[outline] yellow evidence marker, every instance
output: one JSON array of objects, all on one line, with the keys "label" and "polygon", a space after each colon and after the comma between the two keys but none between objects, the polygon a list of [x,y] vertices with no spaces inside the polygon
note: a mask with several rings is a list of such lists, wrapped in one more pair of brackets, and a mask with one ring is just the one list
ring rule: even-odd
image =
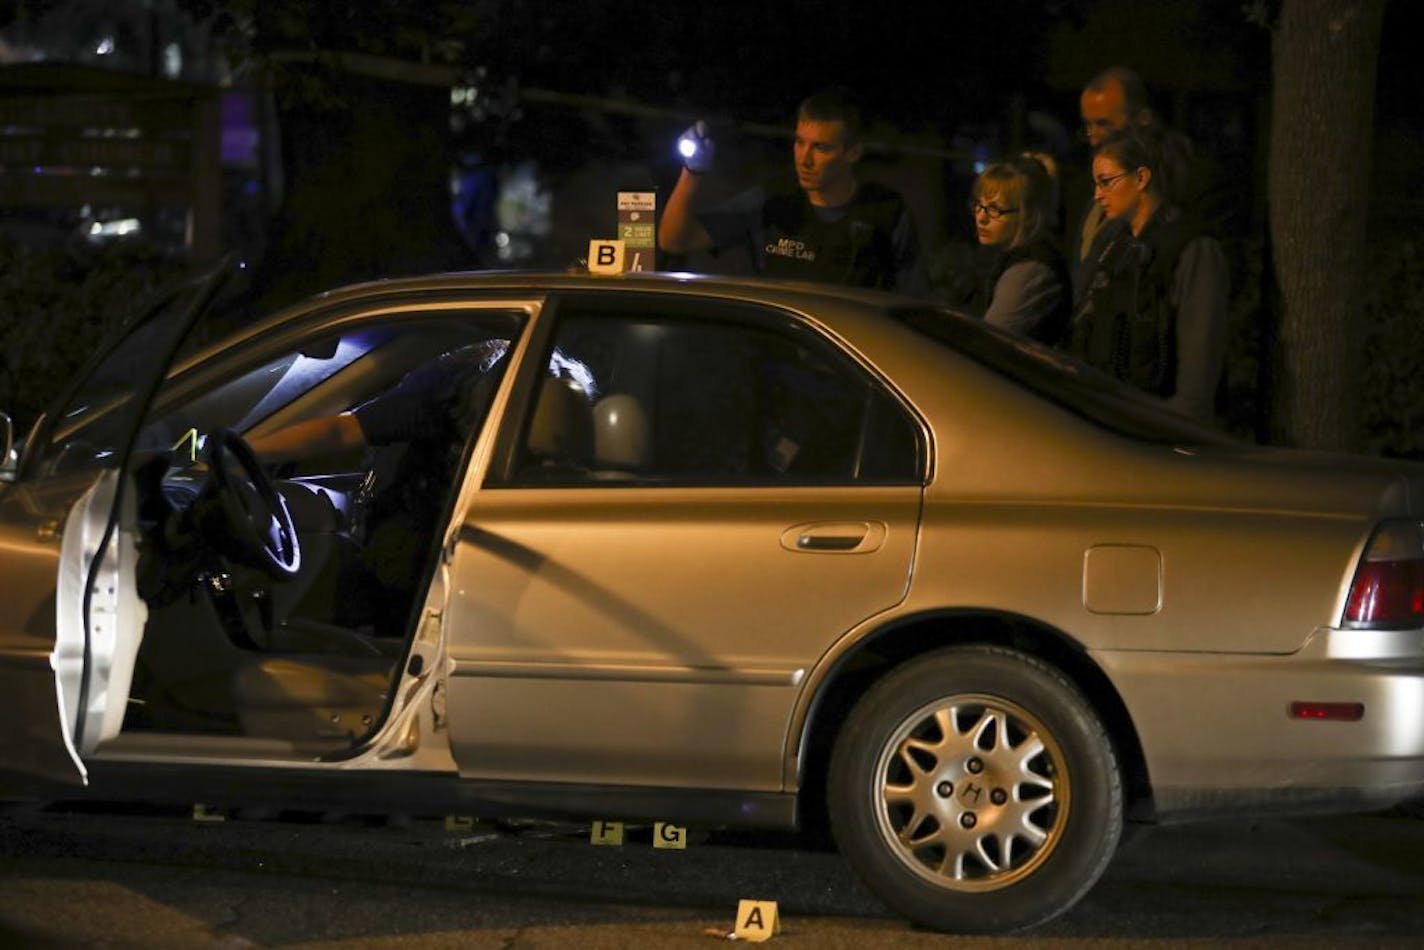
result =
[{"label": "yellow evidence marker", "polygon": [[597,846],[621,846],[624,842],[624,824],[620,822],[596,821],[591,825],[590,844]]},{"label": "yellow evidence marker", "polygon": [[596,239],[589,242],[588,271],[593,274],[620,274],[626,271],[626,252],[625,243],[621,240],[604,240]]},{"label": "yellow evidence marker", "polygon": [[655,849],[667,849],[686,850],[688,841],[687,830],[685,826],[680,826],[667,822],[656,822],[654,826],[653,845]]},{"label": "yellow evidence marker", "polygon": [[744,899],[739,902],[733,938],[753,942],[765,942],[781,932],[777,901],[761,901]]}]

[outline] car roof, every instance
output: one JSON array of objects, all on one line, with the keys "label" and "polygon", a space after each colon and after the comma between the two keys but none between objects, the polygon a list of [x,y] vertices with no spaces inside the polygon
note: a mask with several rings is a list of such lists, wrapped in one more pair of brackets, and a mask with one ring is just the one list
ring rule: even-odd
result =
[{"label": "car roof", "polygon": [[347,297],[361,297],[388,293],[463,290],[485,292],[506,290],[520,293],[621,290],[640,292],[676,292],[715,297],[746,298],[771,303],[799,306],[851,301],[876,308],[925,302],[883,291],[848,286],[745,276],[717,276],[688,272],[635,272],[605,275],[576,271],[487,270],[437,273],[416,276],[388,278],[339,287],[310,298],[309,303]]}]

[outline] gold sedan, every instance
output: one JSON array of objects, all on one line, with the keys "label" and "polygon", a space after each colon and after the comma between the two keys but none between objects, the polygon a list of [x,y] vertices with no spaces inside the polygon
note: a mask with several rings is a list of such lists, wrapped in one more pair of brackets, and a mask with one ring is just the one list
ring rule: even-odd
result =
[{"label": "gold sedan", "polygon": [[18,445],[6,419],[0,503],[0,696],[10,707],[0,749],[10,785],[44,793],[82,781],[93,795],[227,804],[296,802],[523,817],[551,815],[777,828],[827,824],[850,863],[888,904],[924,926],[962,932],[1028,928],[1067,910],[1110,862],[1125,822],[1259,809],[1360,809],[1424,793],[1424,471],[1401,463],[1270,450],[1228,440],[1066,358],[952,313],[893,296],[818,286],[672,275],[470,274],[387,281],[333,291],[199,347],[218,272],[157,303],[85,372]]}]

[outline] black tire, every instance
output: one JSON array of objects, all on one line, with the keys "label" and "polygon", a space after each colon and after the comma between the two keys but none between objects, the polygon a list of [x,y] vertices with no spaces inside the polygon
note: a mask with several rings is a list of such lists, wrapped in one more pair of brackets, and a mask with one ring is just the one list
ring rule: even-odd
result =
[{"label": "black tire", "polygon": [[1028,655],[997,647],[973,646],[942,650],[905,664],[874,685],[852,710],[832,752],[827,793],[832,827],[840,850],[863,881],[889,906],[925,928],[962,933],[1002,933],[1039,925],[1071,907],[1095,884],[1114,854],[1123,824],[1122,782],[1113,747],[1100,720],[1078,690],[1059,671]]}]

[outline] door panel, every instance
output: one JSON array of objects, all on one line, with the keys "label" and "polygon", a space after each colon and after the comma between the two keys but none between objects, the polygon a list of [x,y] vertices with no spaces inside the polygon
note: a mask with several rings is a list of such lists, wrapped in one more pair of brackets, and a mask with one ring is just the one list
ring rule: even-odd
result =
[{"label": "door panel", "polygon": [[659,295],[610,295],[557,302],[544,317],[554,321],[534,362],[523,367],[487,478],[470,496],[454,556],[447,639],[453,664],[448,703],[452,749],[463,774],[493,778],[780,790],[789,718],[806,672],[845,631],[904,598],[914,551],[923,480],[923,435],[908,412],[862,365],[808,323],[776,309]]},{"label": "door panel", "polygon": [[[85,771],[80,761],[102,742],[117,735],[122,727],[147,610],[137,593],[134,494],[130,482],[124,482],[124,500],[114,512],[119,473],[106,471],[91,491],[77,502],[66,521],[57,584],[57,631],[53,661],[66,737],[82,775]],[[112,511],[117,519],[112,533],[106,536]]]},{"label": "door panel", "polygon": [[[452,743],[463,774],[488,777],[778,789],[788,719],[804,673],[838,636],[862,620],[899,602],[906,590],[919,507],[917,486],[798,488],[483,491],[475,500],[455,553],[455,594],[450,609]],[[788,530],[826,523],[874,525],[879,544],[861,553],[789,549],[782,541]]]},{"label": "door panel", "polygon": [[[7,488],[0,509],[0,548],[9,585],[24,577],[29,590],[0,597],[0,687],[13,715],[26,717],[25,728],[9,730],[0,745],[7,767],[27,775],[74,782],[86,778],[75,746],[87,747],[122,720],[134,639],[142,610],[133,589],[132,510],[114,504],[115,496],[132,497],[121,475],[139,419],[190,326],[233,270],[226,259],[158,296],[121,327],[116,337],[97,346],[93,359],[36,425],[19,461],[16,485]],[[44,688],[35,683],[35,660],[42,650],[47,668]],[[13,604],[33,604],[36,592],[47,610],[17,611]]]},{"label": "door panel", "polygon": [[56,701],[56,682],[50,659],[55,643],[56,615],[55,583],[60,557],[60,535],[65,509],[53,499],[25,484],[0,488],[0,551],[5,567],[0,573],[0,696],[4,697],[10,720],[0,732],[0,767],[23,775],[61,781],[78,781],[80,775],[67,749]]}]

